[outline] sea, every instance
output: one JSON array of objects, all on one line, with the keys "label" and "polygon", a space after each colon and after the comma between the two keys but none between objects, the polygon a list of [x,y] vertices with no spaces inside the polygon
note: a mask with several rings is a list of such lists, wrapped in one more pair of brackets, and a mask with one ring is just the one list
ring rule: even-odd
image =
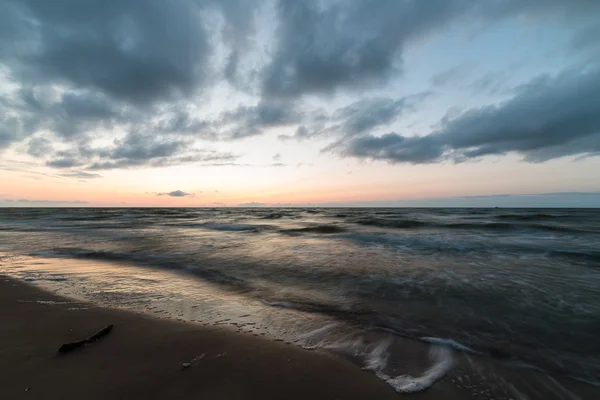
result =
[{"label": "sea", "polygon": [[[600,386],[600,209],[341,208],[0,208],[0,273],[98,304],[208,325],[219,325],[304,347],[339,353],[369,370],[401,392],[422,391],[452,372],[461,357],[475,362],[547,376],[558,386],[558,379],[571,379],[592,386]],[[423,367],[407,366],[406,342],[429,348]],[[507,388],[505,398],[520,398]],[[557,398],[580,398],[574,393]]]}]

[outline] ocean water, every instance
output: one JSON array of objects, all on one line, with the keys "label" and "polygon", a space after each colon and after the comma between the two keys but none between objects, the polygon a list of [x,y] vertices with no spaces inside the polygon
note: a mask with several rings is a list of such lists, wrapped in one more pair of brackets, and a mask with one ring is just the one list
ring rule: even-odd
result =
[{"label": "ocean water", "polygon": [[[417,391],[428,387],[451,370],[456,354],[469,354],[516,368],[533,369],[554,376],[566,376],[598,386],[600,379],[600,209],[345,209],[317,208],[111,209],[0,209],[0,272],[34,282],[44,282],[57,290],[101,303],[157,314],[162,317],[186,319],[211,324],[227,324],[239,329],[309,347],[321,347],[349,355],[400,391]],[[405,366],[401,349],[395,350],[395,341],[408,338],[429,344],[428,364],[420,369]]]}]

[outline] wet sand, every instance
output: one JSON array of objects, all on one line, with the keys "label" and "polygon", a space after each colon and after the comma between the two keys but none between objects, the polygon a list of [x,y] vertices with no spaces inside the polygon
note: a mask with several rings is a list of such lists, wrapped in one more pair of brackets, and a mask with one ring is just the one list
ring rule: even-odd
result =
[{"label": "wet sand", "polygon": [[[395,399],[399,397],[388,385],[350,363],[334,356],[304,350],[284,343],[218,328],[207,328],[197,324],[160,320],[118,310],[95,308],[91,305],[55,296],[24,283],[0,276],[0,360],[0,397],[4,399],[188,399],[192,398],[213,399]],[[114,331],[90,346],[59,356],[57,351],[61,344],[86,337],[108,324],[114,324]],[[181,365],[191,361],[187,369]]]},{"label": "wet sand", "polygon": [[[206,327],[196,323],[162,320],[127,311],[98,307],[91,304],[61,297],[23,282],[0,275],[0,394],[0,398],[13,399],[188,399],[192,398],[215,399],[393,399],[413,397],[417,399],[595,399],[598,392],[596,388],[569,380],[553,383],[534,371],[507,369],[491,360],[460,356],[451,373],[423,393],[399,394],[373,374],[342,358],[331,354],[308,350],[221,327]],[[90,346],[60,356],[57,351],[62,344],[87,337],[108,324],[114,324],[114,331]],[[407,371],[426,360],[428,345],[407,339],[399,342],[406,360]]]}]

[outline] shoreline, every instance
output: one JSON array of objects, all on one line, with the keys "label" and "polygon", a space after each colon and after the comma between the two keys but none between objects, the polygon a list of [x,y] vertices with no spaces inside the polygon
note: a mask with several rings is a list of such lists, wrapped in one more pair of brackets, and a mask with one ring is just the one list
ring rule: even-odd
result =
[{"label": "shoreline", "polygon": [[[560,378],[542,379],[543,374],[530,370],[506,368],[492,360],[475,358],[457,352],[453,369],[425,391],[410,394],[398,393],[393,389],[394,383],[370,371],[365,371],[346,357],[318,350],[309,350],[251,333],[203,323],[161,318],[142,312],[110,307],[53,293],[30,282],[0,274],[0,318],[4,323],[0,330],[0,339],[4,345],[0,355],[6,362],[0,370],[0,388],[10,394],[9,398],[136,398],[188,398],[195,395],[201,398],[230,399],[305,399],[361,399],[365,398],[394,399],[412,396],[421,399],[554,399],[597,399],[598,388]],[[404,355],[407,373],[417,365],[427,369],[427,344],[407,339],[397,341],[398,351]],[[84,338],[110,324],[116,325],[113,333],[88,347],[57,358],[57,350],[62,344]]]},{"label": "shoreline", "polygon": [[[209,328],[194,323],[157,319],[117,309],[102,308],[58,296],[0,274],[0,340],[3,344],[0,355],[4,362],[0,368],[0,390],[5,398],[76,399],[136,398],[153,399],[203,398],[214,399],[321,399],[362,399],[366,398],[397,399],[399,395],[384,382],[346,360],[332,355],[308,350],[244,333],[237,333],[221,327]],[[61,344],[85,338],[108,324],[114,324],[114,332],[87,347],[59,357],[57,351]],[[440,398],[433,391],[420,398]],[[192,363],[187,369],[183,363]]]}]

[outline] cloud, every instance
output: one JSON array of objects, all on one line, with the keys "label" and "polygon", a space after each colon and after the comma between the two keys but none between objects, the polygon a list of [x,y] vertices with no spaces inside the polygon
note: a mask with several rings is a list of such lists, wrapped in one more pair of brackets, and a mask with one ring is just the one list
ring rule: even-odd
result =
[{"label": "cloud", "polygon": [[199,163],[212,164],[216,162],[233,162],[238,156],[232,154],[193,148],[190,140],[184,139],[176,139],[147,136],[140,134],[129,134],[125,138],[114,141],[112,146],[100,147],[90,147],[86,145],[82,145],[67,151],[60,151],[54,154],[54,158],[46,162],[47,166],[55,168],[71,168],[76,167],[89,170],[106,170],[119,168],[152,167],[164,167],[174,165],[190,163]]},{"label": "cloud", "polygon": [[282,135],[278,136],[283,140],[292,139],[303,140],[317,136],[352,137],[361,135],[379,127],[386,126],[394,121],[407,111],[414,111],[417,105],[430,96],[431,92],[426,92],[394,99],[387,97],[368,98],[356,101],[337,109],[329,115],[319,110],[307,115],[306,123],[297,128],[295,134],[291,136]]},{"label": "cloud", "polygon": [[596,55],[598,54],[598,50],[600,50],[600,46],[597,39],[600,34],[600,24],[596,21],[595,23],[585,27],[579,30],[573,37],[570,42],[568,47],[570,51],[578,51],[587,50],[591,48],[596,50]]},{"label": "cloud", "polygon": [[272,59],[263,72],[262,89],[265,96],[281,98],[298,96],[309,93],[318,94],[329,94],[338,89],[360,89],[384,84],[402,73],[402,62],[403,50],[407,44],[443,29],[453,22],[462,21],[473,24],[499,20],[518,15],[553,15],[562,18],[588,15],[600,9],[598,3],[585,0],[571,2],[538,0],[477,2],[468,0],[404,1],[394,0],[379,0],[376,6],[369,0],[337,1],[333,2],[281,0],[277,3],[279,22],[276,49]]},{"label": "cloud", "polygon": [[82,171],[71,171],[69,172],[61,173],[60,176],[64,177],[81,179],[85,180],[90,179],[102,178],[102,175],[93,173],[90,173]]},{"label": "cloud", "polygon": [[282,157],[280,153],[277,153],[273,155],[272,160],[277,162],[281,160]]},{"label": "cloud", "polygon": [[295,124],[302,120],[302,114],[296,110],[293,104],[285,102],[270,103],[262,102],[255,106],[242,106],[232,111],[222,113],[220,119],[213,124],[217,129],[221,129],[220,135],[229,139],[239,139],[251,136],[262,134],[265,129]]},{"label": "cloud", "polygon": [[[107,1],[97,0],[83,2],[76,0],[58,0],[52,1],[10,1],[4,6],[5,16],[3,22],[10,23],[3,48],[7,64],[16,71],[18,78],[22,81],[35,84],[48,79],[73,86],[94,89],[110,97],[138,104],[145,104],[160,100],[170,100],[181,95],[188,95],[206,82],[210,67],[208,60],[213,50],[209,41],[209,34],[204,19],[209,8],[219,8],[219,2],[182,0],[172,4],[159,0],[148,0],[142,5],[136,0]],[[225,8],[234,2],[223,2]]]},{"label": "cloud", "polygon": [[395,163],[410,163],[415,164],[428,163],[438,161],[444,152],[443,147],[439,145],[434,137],[405,137],[392,132],[379,137],[375,137],[371,135],[351,140],[341,153],[345,156],[350,156],[358,158],[364,158],[389,161]]},{"label": "cloud", "polygon": [[440,129],[422,137],[408,137],[393,133],[378,137],[371,135],[347,141],[341,153],[346,156],[383,160],[390,162],[428,163],[452,159],[459,162],[488,155],[500,155],[512,152],[521,153],[528,162],[539,162],[570,155],[595,155],[600,153],[600,67],[596,66],[578,72],[566,71],[553,78],[541,76],[516,89],[513,98],[503,103],[470,109],[449,120],[442,121]]},{"label": "cloud", "polygon": [[[53,142],[62,140],[77,145],[98,137],[98,131],[108,131],[105,136],[116,136],[109,131],[120,129],[133,135],[139,132],[154,136],[171,133],[160,125],[170,108],[188,109],[202,89],[214,85],[219,67],[211,61],[217,48],[225,44],[232,50],[244,44],[254,25],[254,5],[236,0],[183,0],[168,4],[161,0],[149,0],[142,3],[136,0],[111,1],[93,0],[83,3],[77,0],[58,0],[51,3],[32,0],[7,0],[0,3],[0,70],[8,80],[15,83],[0,97],[0,150],[18,142],[31,138],[27,152],[34,157],[44,158],[52,152]],[[54,156],[47,162],[47,166],[63,168],[85,164],[80,158]],[[96,164],[119,168],[142,164],[140,157],[124,155],[116,160]],[[160,165],[193,162],[202,157],[179,157],[163,156]],[[198,134],[202,127],[183,123],[170,129],[193,130]],[[210,19],[220,21],[218,38]],[[45,139],[34,138],[41,132],[45,132]],[[71,153],[79,153],[79,149],[72,149]],[[126,150],[121,146],[117,151]]]},{"label": "cloud", "polygon": [[453,2],[436,2],[435,7],[429,3],[388,0],[379,1],[375,8],[369,1],[329,2],[281,0],[276,7],[279,15],[278,42],[273,58],[265,70],[262,85],[265,96],[286,97],[296,96],[308,93],[329,93],[337,88],[362,87],[368,84],[385,83],[394,72],[401,69],[401,51],[404,44],[410,37],[441,23],[455,12]]},{"label": "cloud", "polygon": [[161,196],[180,197],[192,197],[196,195],[194,193],[190,193],[179,190],[176,190],[174,191],[163,193],[157,193],[157,196]]},{"label": "cloud", "polygon": [[[0,5],[0,151],[12,147],[52,168],[81,171],[165,166],[192,163],[203,165],[240,165],[237,155],[211,150],[204,142],[243,140],[285,126],[296,133],[280,137],[304,140],[316,137],[333,137],[336,141],[329,148],[350,156],[383,158],[394,161],[397,156],[414,162],[424,156],[426,144],[403,139],[413,150],[400,152],[399,138],[386,137],[396,150],[387,152],[377,134],[414,107],[419,98],[369,94],[359,101],[349,96],[384,88],[386,83],[402,77],[405,48],[458,23],[480,24],[517,16],[532,16],[563,21],[598,14],[600,1],[514,0],[479,2],[468,0],[413,1],[409,0],[354,0],[319,1],[271,0],[262,3],[239,0],[180,0],[176,2],[127,0],[53,0],[3,0]],[[486,154],[485,145],[474,145],[472,149],[460,147],[440,133],[435,141],[447,156],[448,150],[469,159],[471,150]],[[349,103],[332,112],[309,108],[311,95],[329,99],[337,93]],[[460,65],[433,78],[434,84],[445,85],[463,75]],[[574,41],[587,48],[597,28],[586,22]],[[579,135],[567,144],[574,155],[583,147],[596,146],[594,140]],[[222,109],[210,109],[211,89],[232,103]],[[559,150],[530,149],[531,160],[543,160]],[[474,85],[489,93],[499,89],[491,76]],[[450,119],[444,127],[449,130],[470,118],[473,126],[475,113]]]}]

